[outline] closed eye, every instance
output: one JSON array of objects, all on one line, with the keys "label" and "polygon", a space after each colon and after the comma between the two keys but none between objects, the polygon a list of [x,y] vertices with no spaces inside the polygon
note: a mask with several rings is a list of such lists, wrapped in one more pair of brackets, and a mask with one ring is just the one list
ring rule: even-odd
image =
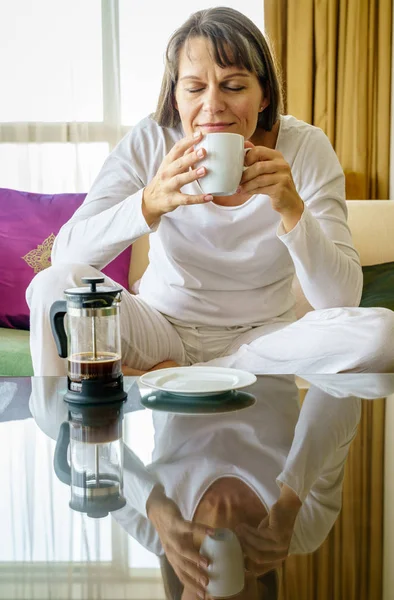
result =
[{"label": "closed eye", "polygon": [[[234,87],[228,86],[224,86],[225,89],[232,91],[240,91],[246,88],[244,87],[246,86]],[[190,93],[197,93],[201,91],[203,91],[204,88],[200,88],[196,89],[192,89],[186,90]]]}]

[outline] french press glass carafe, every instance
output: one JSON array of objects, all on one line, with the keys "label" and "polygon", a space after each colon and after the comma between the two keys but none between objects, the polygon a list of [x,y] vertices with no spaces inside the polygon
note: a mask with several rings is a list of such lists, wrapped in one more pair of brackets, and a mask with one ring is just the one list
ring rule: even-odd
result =
[{"label": "french press glass carafe", "polygon": [[[121,287],[103,286],[98,284],[105,282],[103,277],[84,277],[81,281],[91,287],[78,287],[65,290],[66,300],[55,301],[50,310],[50,321],[58,352],[60,356],[68,359],[68,391],[65,400],[79,402],[84,400],[97,402],[101,400],[106,401],[111,399],[115,401],[124,399],[128,396],[123,390],[123,379],[121,367],[121,348],[119,314]],[[66,315],[66,329],[63,323]]]}]

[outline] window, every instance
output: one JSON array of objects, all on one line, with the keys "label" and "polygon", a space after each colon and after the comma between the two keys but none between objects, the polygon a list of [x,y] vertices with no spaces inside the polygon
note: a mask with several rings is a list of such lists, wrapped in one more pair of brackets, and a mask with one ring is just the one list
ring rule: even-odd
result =
[{"label": "window", "polygon": [[[131,126],[155,109],[163,70],[163,58],[167,42],[171,34],[193,11],[217,5],[215,0],[170,0],[166,4],[159,0],[82,0],[0,0],[0,74],[3,92],[0,96],[0,186],[52,193],[71,191],[87,191],[108,153]],[[225,5],[241,10],[263,29],[263,0],[226,0]]]}]

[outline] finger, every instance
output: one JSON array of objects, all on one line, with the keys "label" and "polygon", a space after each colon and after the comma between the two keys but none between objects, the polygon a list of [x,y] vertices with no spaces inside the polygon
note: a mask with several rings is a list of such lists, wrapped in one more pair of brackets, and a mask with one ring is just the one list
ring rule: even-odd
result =
[{"label": "finger", "polygon": [[171,177],[187,172],[191,166],[193,169],[196,164],[196,166],[202,161],[206,155],[206,150],[203,148],[198,148],[198,149],[175,159],[172,163],[170,163],[166,169],[166,173],[168,177]]},{"label": "finger", "polygon": [[[243,550],[247,556],[254,559],[256,557],[261,557],[265,553],[273,553],[283,550],[278,548],[274,540],[266,539],[262,533],[248,526],[244,525],[237,528],[237,534]],[[274,558],[278,558],[275,554]],[[261,562],[260,559],[256,562]]]},{"label": "finger", "polygon": [[257,193],[256,191],[259,190],[259,193],[264,194],[268,194],[266,189],[275,187],[279,182],[279,178],[277,173],[272,173],[259,176],[249,181],[243,183],[242,179],[239,187],[240,193],[248,193],[252,192]]},{"label": "finger", "polygon": [[195,147],[194,145],[192,146],[186,150],[184,154],[185,156],[195,151]]},{"label": "finger", "polygon": [[270,514],[268,513],[262,520],[258,526],[257,530],[259,531],[264,530],[269,527],[270,521]]},{"label": "finger", "polygon": [[188,136],[178,141],[173,147],[167,155],[165,159],[166,163],[170,163],[178,158],[182,157],[187,149],[200,142],[202,138],[201,132],[196,132],[196,136]]},{"label": "finger", "polygon": [[205,574],[204,569],[208,567],[210,563],[208,558],[201,554],[190,545],[186,546],[182,544],[174,544],[173,547],[177,554],[193,564],[194,564],[197,569],[199,568],[199,570],[202,575]]},{"label": "finger", "polygon": [[245,542],[241,542],[242,548],[248,559],[259,565],[274,562],[285,559],[287,555],[286,551],[280,550],[274,547],[262,549],[258,549],[254,546]]},{"label": "finger", "polygon": [[248,558],[245,561],[244,565],[246,570],[257,575],[261,574],[264,572],[269,572],[269,570],[274,569],[276,565],[280,563],[280,564],[284,561],[276,561],[268,563],[260,564],[257,563]]},{"label": "finger", "polygon": [[209,202],[213,200],[213,196],[209,194],[201,195],[189,195],[180,193],[174,195],[173,200],[173,205],[174,207],[186,205],[203,204]]},{"label": "finger", "polygon": [[180,559],[179,566],[181,570],[197,583],[205,587],[209,584],[209,578],[206,572],[201,568],[200,568],[192,562],[188,560],[184,555]]},{"label": "finger", "polygon": [[196,594],[200,598],[205,598],[206,592],[205,587],[201,584],[197,582],[181,569],[177,566],[172,565],[177,576],[186,589]]},{"label": "finger", "polygon": [[244,143],[244,147],[247,148],[255,148],[255,146],[251,141],[247,140]]},{"label": "finger", "polygon": [[207,172],[205,167],[197,167],[199,168],[189,170],[185,173],[178,174],[173,176],[168,183],[169,191],[172,190],[177,193],[184,186],[205,176]]},{"label": "finger", "polygon": [[273,562],[259,565],[248,559],[245,563],[245,569],[250,572],[257,576],[261,576],[266,574],[271,571],[280,568],[284,561],[285,560],[280,560]]},{"label": "finger", "polygon": [[262,548],[264,544],[265,547],[272,545],[272,543],[277,543],[277,536],[273,530],[269,528],[269,520],[267,519],[264,527],[261,522],[257,529],[252,527],[247,524],[243,524],[239,526],[239,534],[241,537],[244,536],[246,540],[255,545],[257,544],[258,548],[260,543]]},{"label": "finger", "polygon": [[261,552],[267,549],[262,547],[261,543],[259,542],[258,546],[253,542],[255,541],[250,542],[250,539],[247,539],[246,536],[242,536],[238,535],[238,538],[242,549],[245,555],[253,560],[257,557],[259,557]]},{"label": "finger", "polygon": [[236,529],[236,533],[247,540],[256,540],[256,543],[260,543],[259,542],[262,538],[262,536],[260,532],[257,528],[253,527],[248,524],[244,523],[241,523]]},{"label": "finger", "polygon": [[258,526],[257,528],[250,525],[246,523],[241,523],[238,528],[241,534],[249,534],[256,537],[256,538],[261,539],[269,526],[269,519],[267,516]]},{"label": "finger", "polygon": [[245,164],[250,165],[258,161],[264,161],[273,160],[277,158],[283,156],[276,150],[272,149],[265,146],[254,146],[251,151],[248,152],[246,156]]},{"label": "finger", "polygon": [[206,573],[205,569],[207,569],[210,563],[209,559],[203,555],[197,552],[195,552],[189,549],[185,549],[187,550],[182,550],[182,556],[190,562],[190,563],[195,565],[199,572],[202,578]]},{"label": "finger", "polygon": [[[267,161],[261,162],[261,161],[253,164],[244,170],[241,183],[249,181],[265,174],[271,174],[280,173],[281,171],[280,165],[275,161]],[[245,164],[246,166],[246,159]]]},{"label": "finger", "polygon": [[180,531],[185,533],[189,533],[195,535],[215,535],[215,529],[209,526],[199,523],[188,521],[183,521],[180,527]]},{"label": "finger", "polygon": [[266,544],[264,548],[257,548],[252,544],[250,544],[244,540],[240,540],[243,552],[246,556],[245,560],[249,559],[259,565],[278,561],[279,560],[284,560],[287,558],[288,554],[287,548],[283,547],[280,547],[275,544],[270,543]]},{"label": "finger", "polygon": [[[260,194],[269,196],[271,199],[275,199],[278,195],[278,188],[277,183],[273,185],[264,187],[265,188],[256,188],[253,194]],[[241,185],[238,193],[245,193],[245,190],[242,189]]]},{"label": "finger", "polygon": [[192,563],[182,557],[179,555],[174,557],[172,564],[178,569],[179,573],[189,581],[198,589],[205,591],[206,587],[209,582],[209,577],[205,572],[198,568]]}]

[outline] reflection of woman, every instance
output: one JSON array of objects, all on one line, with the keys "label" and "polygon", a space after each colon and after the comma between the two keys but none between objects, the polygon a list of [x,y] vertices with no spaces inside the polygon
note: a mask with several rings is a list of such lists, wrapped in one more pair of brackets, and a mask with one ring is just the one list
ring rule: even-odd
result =
[{"label": "reflection of woman", "polygon": [[[141,280],[138,296],[123,292],[121,322],[123,363],[132,369],[147,370],[167,359],[183,365],[216,360],[223,366],[238,366],[258,372],[330,372],[371,370],[377,372],[390,371],[394,364],[394,313],[385,309],[358,309],[363,276],[346,221],[344,175],[330,143],[322,131],[290,116],[280,115],[280,90],[270,51],[260,30],[242,14],[228,8],[214,8],[194,14],[170,39],[162,89],[155,115],[138,123],[109,156],[82,206],[60,231],[53,248],[52,267],[38,274],[26,293],[31,312],[31,345],[35,374],[64,374],[65,366],[56,351],[49,324],[49,307],[68,288],[80,284],[82,274],[93,276],[123,250],[145,233],[150,233],[150,265]],[[246,169],[238,193],[227,197],[202,196],[196,181],[205,175],[204,155],[193,146],[209,132],[241,133],[247,141]],[[296,273],[306,297],[316,310],[296,322],[291,286]]]},{"label": "reflection of woman", "polygon": [[324,541],[339,513],[345,460],[360,417],[360,401],[356,398],[335,398],[314,386],[310,389],[299,412],[298,391],[293,377],[267,376],[255,383],[256,405],[243,411],[206,417],[186,417],[162,413],[154,413],[155,445],[151,464],[145,467],[126,447],[125,452],[125,487],[126,507],[114,513],[114,518],[132,535],[161,558],[167,584],[172,590],[167,597],[188,600],[203,592],[207,574],[198,550],[206,528],[227,527],[237,532],[245,552],[246,587],[236,600],[252,600],[271,597],[262,593],[276,584],[271,571],[280,565],[289,553],[312,552]]}]

